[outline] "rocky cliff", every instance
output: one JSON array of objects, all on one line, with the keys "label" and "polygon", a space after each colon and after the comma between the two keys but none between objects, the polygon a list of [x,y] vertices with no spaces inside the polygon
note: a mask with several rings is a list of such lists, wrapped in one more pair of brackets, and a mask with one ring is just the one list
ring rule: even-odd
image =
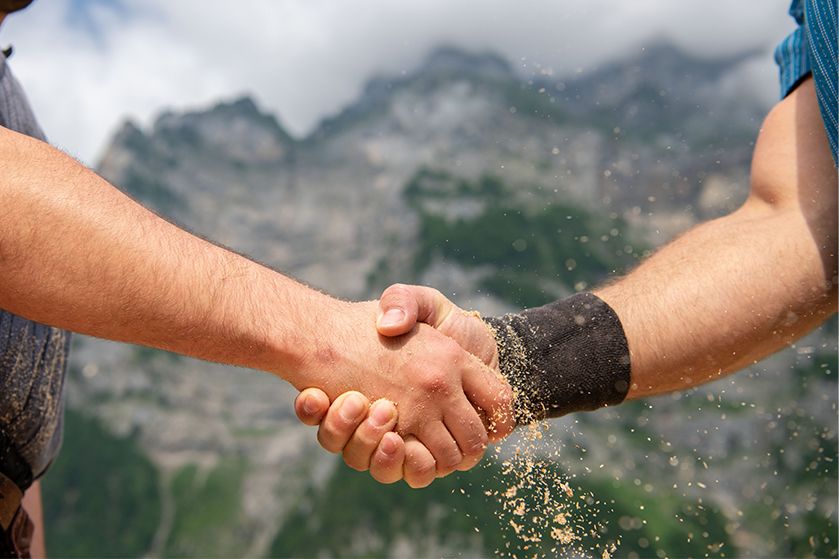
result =
[{"label": "rocky cliff", "polygon": [[[375,264],[394,252],[416,243],[417,223],[402,194],[411,177],[420,169],[434,169],[468,181],[494,175],[534,208],[568,199],[604,213],[615,211],[652,232],[657,243],[697,221],[736,207],[746,192],[750,146],[766,108],[748,104],[723,87],[743,57],[717,61],[697,60],[662,44],[584,76],[523,81],[508,63],[493,54],[476,55],[445,48],[436,52],[413,74],[372,78],[358,102],[323,123],[308,139],[290,139],[273,116],[262,113],[248,97],[201,113],[163,114],[147,133],[126,122],[98,166],[102,175],[152,207],[198,232],[343,297],[359,298],[375,295],[365,281]],[[734,111],[713,111],[717,106],[734,107]]]}]

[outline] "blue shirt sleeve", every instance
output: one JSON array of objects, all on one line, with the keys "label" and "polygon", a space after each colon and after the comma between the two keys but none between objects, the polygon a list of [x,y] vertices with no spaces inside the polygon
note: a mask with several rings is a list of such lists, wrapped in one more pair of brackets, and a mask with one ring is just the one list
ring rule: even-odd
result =
[{"label": "blue shirt sleeve", "polygon": [[775,49],[775,59],[780,69],[781,99],[789,94],[808,73],[813,76],[821,113],[835,163],[837,162],[837,145],[839,141],[837,137],[837,69],[836,0],[793,0],[789,13],[800,26]]}]

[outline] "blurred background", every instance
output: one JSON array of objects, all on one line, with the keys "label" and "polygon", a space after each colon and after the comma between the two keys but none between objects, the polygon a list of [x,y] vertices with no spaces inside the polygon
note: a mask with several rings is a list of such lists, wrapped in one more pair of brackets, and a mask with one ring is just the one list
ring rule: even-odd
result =
[{"label": "blurred background", "polygon": [[[148,206],[199,233],[341,297],[367,300],[395,281],[434,285],[462,307],[493,315],[540,304],[592,287],[696,223],[726,214],[740,205],[748,192],[750,155],[762,120],[779,95],[772,49],[794,28],[787,1],[485,2],[181,1],[40,0],[3,23],[0,44],[15,46],[9,64],[25,88],[48,139]],[[76,336],[67,391],[67,422],[63,452],[43,480],[48,552],[56,557],[486,557],[490,556],[651,557],[820,557],[837,555],[836,317],[827,326],[771,358],[724,380],[681,393],[548,422],[491,448],[481,466],[418,490],[377,484],[317,447],[314,430],[298,424],[290,406],[296,391],[269,374],[208,364],[168,353]]]}]

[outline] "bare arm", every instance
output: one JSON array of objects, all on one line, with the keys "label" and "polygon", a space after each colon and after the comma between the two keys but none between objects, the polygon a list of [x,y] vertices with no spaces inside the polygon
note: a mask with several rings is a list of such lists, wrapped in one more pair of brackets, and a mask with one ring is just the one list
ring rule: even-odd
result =
[{"label": "bare arm", "polygon": [[498,394],[506,389],[490,370],[446,337],[425,324],[399,339],[386,339],[375,333],[376,304],[340,302],[253,262],[185,232],[139,205],[71,158],[41,142],[0,127],[0,307],[31,320],[98,337],[146,345],[204,359],[273,372],[299,389],[317,385],[332,398],[354,389],[372,399],[387,398],[397,403],[400,414],[397,429],[401,434],[416,436],[433,454],[438,470],[452,471],[465,456],[481,455],[488,438],[478,415],[464,394],[465,389],[477,404],[491,410]]},{"label": "bare arm", "polygon": [[837,175],[816,101],[812,80],[807,81],[771,111],[759,136],[753,156],[751,194],[742,208],[730,215],[699,226],[668,244],[626,277],[594,292],[619,315],[629,341],[632,383],[627,398],[635,399],[658,393],[684,389],[730,374],[776,351],[815,328],[837,310]]},{"label": "bare arm", "polygon": [[[626,276],[593,292],[616,311],[625,331],[631,355],[631,381],[627,397],[633,399],[687,388],[728,375],[776,351],[815,328],[837,310],[837,198],[839,182],[816,101],[812,80],[808,80],[769,114],[759,137],[753,159],[751,195],[742,208],[729,216],[701,225],[676,239]],[[399,334],[418,321],[434,324],[435,314],[419,315],[415,312],[419,300],[422,307],[451,309],[453,305],[437,292],[417,287],[387,292],[381,302],[381,313],[401,309],[402,321],[380,332],[390,335]],[[355,425],[324,422],[320,427],[342,445],[351,439]],[[454,337],[480,354],[480,348],[470,336]],[[393,464],[381,458],[380,476],[387,477]],[[315,424],[326,415],[327,401],[308,423]],[[370,442],[364,447],[369,457],[377,448]]]},{"label": "bare arm", "polygon": [[[291,317],[298,303],[326,304],[325,298],[247,260],[186,233],[142,207],[72,159],[38,141],[0,128],[0,158],[3,162],[0,197],[0,307],[31,320],[94,336],[148,345],[206,359],[246,366],[268,365],[270,342],[289,347],[293,339],[270,339],[274,336],[292,337],[294,332],[270,332],[267,323],[256,315],[275,302]],[[293,382],[293,370],[284,371],[275,364],[275,371]],[[303,357],[289,353],[281,362],[290,365]]]}]

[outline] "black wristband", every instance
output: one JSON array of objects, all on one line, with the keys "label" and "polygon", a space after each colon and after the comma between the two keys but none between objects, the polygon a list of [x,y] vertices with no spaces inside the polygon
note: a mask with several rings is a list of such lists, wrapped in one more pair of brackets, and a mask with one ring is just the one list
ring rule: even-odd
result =
[{"label": "black wristband", "polygon": [[515,390],[514,409],[517,422],[523,424],[547,418],[553,418],[577,411],[591,411],[602,407],[620,404],[625,399],[630,383],[630,358],[626,337],[619,318],[610,306],[591,293],[579,293],[571,297],[517,314],[485,318],[495,337],[498,348],[501,373]]}]

